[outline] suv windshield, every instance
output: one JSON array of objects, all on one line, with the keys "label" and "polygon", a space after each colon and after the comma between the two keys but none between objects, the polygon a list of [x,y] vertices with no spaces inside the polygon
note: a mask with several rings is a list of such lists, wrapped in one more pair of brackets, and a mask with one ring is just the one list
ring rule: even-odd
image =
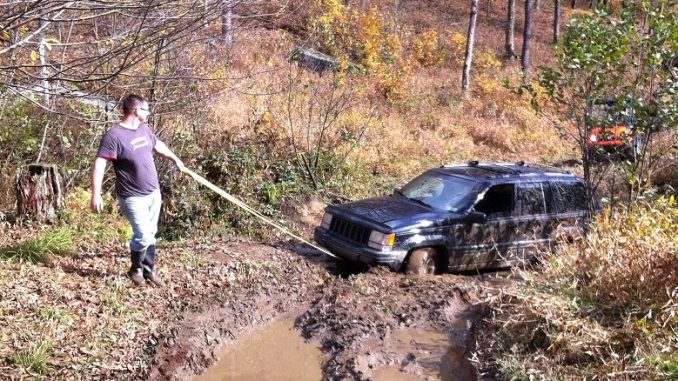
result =
[{"label": "suv windshield", "polygon": [[434,208],[454,212],[458,212],[467,209],[476,201],[479,185],[475,182],[456,177],[450,176],[433,171],[429,171],[419,176],[404,186],[398,193],[407,198],[427,205]]}]

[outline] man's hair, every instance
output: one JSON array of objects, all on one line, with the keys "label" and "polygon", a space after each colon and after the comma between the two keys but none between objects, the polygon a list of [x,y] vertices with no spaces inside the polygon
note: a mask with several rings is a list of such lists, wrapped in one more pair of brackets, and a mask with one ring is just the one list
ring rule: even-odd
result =
[{"label": "man's hair", "polygon": [[143,97],[135,94],[131,94],[124,98],[122,103],[122,107],[123,115],[126,116],[132,114],[136,109],[138,107],[147,100]]}]

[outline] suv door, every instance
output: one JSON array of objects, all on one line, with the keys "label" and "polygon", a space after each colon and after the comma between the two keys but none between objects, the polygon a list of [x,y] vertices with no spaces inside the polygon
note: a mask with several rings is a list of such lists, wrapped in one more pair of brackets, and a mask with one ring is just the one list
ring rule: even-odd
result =
[{"label": "suv door", "polygon": [[498,266],[516,254],[517,248],[515,237],[517,224],[514,217],[515,201],[515,187],[512,183],[492,185],[474,207],[474,211],[485,213],[487,217],[486,223],[469,223],[467,229],[466,240],[471,249],[469,253],[477,267],[488,266]]},{"label": "suv door", "polygon": [[568,238],[574,239],[583,233],[583,226],[586,208],[586,194],[584,184],[580,181],[568,180],[570,181],[553,181],[552,185],[554,197],[555,208],[557,215],[557,224],[554,228],[553,236],[563,235]]},{"label": "suv door", "polygon": [[536,253],[538,249],[543,247],[549,240],[552,232],[557,223],[554,204],[553,193],[548,182],[530,182],[526,183],[519,183],[517,189],[517,228],[518,254],[516,259],[520,261],[528,261],[532,259]]}]

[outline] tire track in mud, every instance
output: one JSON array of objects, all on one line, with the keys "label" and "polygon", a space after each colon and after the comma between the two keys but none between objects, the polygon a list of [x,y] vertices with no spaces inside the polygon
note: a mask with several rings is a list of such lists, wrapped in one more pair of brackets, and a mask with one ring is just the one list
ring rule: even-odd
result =
[{"label": "tire track in mud", "polygon": [[[295,325],[305,339],[318,345],[323,351],[324,359],[322,365],[323,379],[367,380],[372,378],[376,369],[396,366],[400,372],[422,379],[469,380],[476,379],[476,371],[467,359],[475,348],[471,327],[482,314],[473,304],[468,285],[474,278],[453,275],[416,277],[393,273],[382,267],[341,278],[332,262],[324,262],[322,257],[303,257],[292,251],[259,244],[243,243],[228,250],[247,252],[247,261],[260,261],[267,264],[206,301],[200,308],[186,314],[162,340],[148,374],[148,380],[190,380],[216,362],[219,352],[236,341],[260,329],[269,323],[284,316],[298,316]],[[446,335],[449,341],[447,350],[436,365],[438,377],[432,376],[430,365],[421,356],[431,350],[405,350],[396,344],[396,338],[404,333],[424,331]],[[231,259],[228,264],[237,272],[241,261]]]},{"label": "tire track in mud", "polygon": [[336,283],[331,287],[325,288],[322,295],[298,321],[298,326],[308,339],[320,343],[327,357],[323,367],[325,379],[340,379],[363,380],[371,379],[375,369],[390,366],[397,366],[402,372],[427,379],[432,379],[430,365],[421,363],[413,351],[397,347],[395,337],[404,336],[416,339],[418,332],[442,333],[449,338],[448,352],[434,370],[442,380],[472,380],[476,378],[474,368],[466,359],[473,349],[470,331],[473,321],[479,318],[479,312],[472,308],[466,290],[456,284],[464,282],[454,275],[413,277],[392,273],[385,269],[375,268],[363,274]]}]

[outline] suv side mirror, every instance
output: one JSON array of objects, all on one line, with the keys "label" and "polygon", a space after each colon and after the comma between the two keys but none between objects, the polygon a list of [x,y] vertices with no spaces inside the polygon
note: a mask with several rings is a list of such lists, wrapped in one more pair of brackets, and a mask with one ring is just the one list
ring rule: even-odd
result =
[{"label": "suv side mirror", "polygon": [[485,213],[474,211],[470,211],[468,215],[468,220],[472,223],[483,224],[487,222],[487,216]]}]

